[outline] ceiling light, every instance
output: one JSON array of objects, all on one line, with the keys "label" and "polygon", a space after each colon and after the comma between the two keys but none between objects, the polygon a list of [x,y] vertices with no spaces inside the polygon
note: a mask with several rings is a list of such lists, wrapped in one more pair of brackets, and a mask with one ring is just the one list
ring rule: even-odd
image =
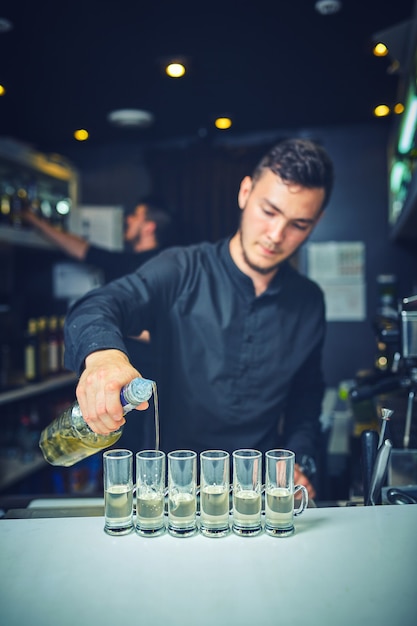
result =
[{"label": "ceiling light", "polygon": [[393,110],[395,114],[401,114],[404,112],[405,108],[403,103],[397,102],[399,103],[396,103]]},{"label": "ceiling light", "polygon": [[376,117],[384,117],[390,114],[390,109],[387,105],[383,104],[376,106],[373,112]]},{"label": "ceiling light", "polygon": [[2,34],[8,32],[13,29],[13,25],[11,21],[9,19],[5,18],[0,18],[0,34]]},{"label": "ceiling light", "polygon": [[6,91],[5,87],[4,86],[0,84],[0,96],[1,96],[5,95]]},{"label": "ceiling light", "polygon": [[177,62],[172,62],[167,65],[165,69],[166,74],[172,78],[179,78],[185,75],[186,70],[185,66],[181,63]]},{"label": "ceiling light", "polygon": [[232,125],[232,120],[228,117],[219,117],[214,121],[215,127],[221,130],[225,130],[229,129]]},{"label": "ceiling light", "polygon": [[318,0],[315,4],[316,10],[322,15],[328,15],[337,13],[342,7],[342,2],[339,0]]},{"label": "ceiling light", "polygon": [[139,109],[119,109],[108,114],[107,119],[113,125],[120,127],[136,127],[145,128],[151,126],[154,120],[154,116],[151,112]]},{"label": "ceiling light", "polygon": [[373,51],[374,56],[380,57],[384,57],[388,54],[388,50],[387,46],[383,43],[379,42],[374,46]]},{"label": "ceiling light", "polygon": [[411,19],[400,23],[385,30],[372,34],[372,39],[375,44],[382,44],[386,46],[390,60],[395,61],[395,65],[389,69],[389,74],[398,71],[401,67],[404,72],[411,60],[413,47],[409,46],[407,42],[412,41],[414,36],[415,20]]},{"label": "ceiling light", "polygon": [[85,141],[89,138],[89,134],[87,130],[83,129],[79,129],[74,132],[74,138],[78,141]]}]

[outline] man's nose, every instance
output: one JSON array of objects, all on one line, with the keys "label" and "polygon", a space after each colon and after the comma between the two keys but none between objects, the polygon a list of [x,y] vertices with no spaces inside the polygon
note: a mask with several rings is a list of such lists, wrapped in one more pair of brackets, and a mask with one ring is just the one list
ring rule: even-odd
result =
[{"label": "man's nose", "polygon": [[284,238],[287,224],[285,220],[281,218],[277,218],[271,226],[269,231],[269,235],[272,241],[276,243],[281,242]]}]

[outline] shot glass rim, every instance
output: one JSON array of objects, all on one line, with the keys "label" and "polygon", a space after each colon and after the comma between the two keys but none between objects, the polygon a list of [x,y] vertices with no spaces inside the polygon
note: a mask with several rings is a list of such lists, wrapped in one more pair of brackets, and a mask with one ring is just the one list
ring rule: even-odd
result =
[{"label": "shot glass rim", "polygon": [[262,452],[256,449],[248,448],[243,448],[241,449],[235,450],[232,454],[233,458],[258,458],[262,457]]},{"label": "shot glass rim", "polygon": [[169,459],[193,459],[197,457],[197,453],[195,451],[188,449],[177,449],[179,450],[170,451],[167,455]]},{"label": "shot glass rim", "polygon": [[[294,458],[295,460],[295,452],[291,450],[280,448],[276,448],[269,450],[265,453],[265,458],[287,460]],[[280,453],[278,454],[273,454],[275,453]]]},{"label": "shot glass rim", "polygon": [[133,457],[133,453],[131,450],[124,448],[120,448],[122,449],[113,449],[107,450],[103,453],[103,457],[107,459],[127,459],[131,457]]},{"label": "shot glass rim", "polygon": [[218,449],[208,449],[210,450],[205,450],[200,453],[200,460],[203,459],[212,460],[210,459],[220,460],[224,459],[225,460],[229,458],[230,458],[230,453],[224,450]]},{"label": "shot glass rim", "polygon": [[[144,459],[148,460],[152,459],[154,460],[163,459],[167,456],[166,455],[162,450],[150,449],[144,449],[146,450],[141,450],[136,452],[136,459],[141,458],[139,459]],[[149,454],[149,453],[153,453],[154,454]],[[148,456],[145,455],[148,454]]]}]

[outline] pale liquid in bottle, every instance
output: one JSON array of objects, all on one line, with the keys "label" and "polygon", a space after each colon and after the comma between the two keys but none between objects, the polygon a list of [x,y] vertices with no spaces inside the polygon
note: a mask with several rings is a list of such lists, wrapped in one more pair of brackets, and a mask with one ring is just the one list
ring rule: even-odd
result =
[{"label": "pale liquid in bottle", "polygon": [[128,485],[122,484],[120,485],[113,485],[105,490],[105,528],[115,531],[124,529],[132,525],[133,503],[133,493],[132,488]]},{"label": "pale liquid in bottle", "polygon": [[234,523],[241,526],[248,527],[254,526],[255,527],[259,526],[261,513],[261,495],[253,490],[241,490],[241,491],[234,493],[233,500],[234,504],[233,517]]},{"label": "pale liquid in bottle", "polygon": [[92,432],[84,441],[76,437],[70,423],[70,418],[66,416],[71,411],[71,407],[62,415],[60,420],[55,420],[41,433],[40,444],[44,457],[51,465],[70,466],[91,455],[96,451],[100,451],[105,447],[109,447],[117,442],[121,435],[121,431],[116,431],[104,436],[105,435],[98,436]]},{"label": "pale liquid in bottle", "polygon": [[[99,451],[112,446],[118,441],[122,434],[122,428],[107,435],[98,435],[87,427],[82,417],[78,404],[75,408],[71,406],[43,430],[41,434],[39,444],[45,458],[51,465],[70,466]],[[154,397],[155,448],[159,450],[159,416],[157,387],[154,381],[151,386]],[[78,423],[75,429],[72,415],[73,411]],[[81,437],[77,435],[77,429],[80,425],[83,433]]]},{"label": "pale liquid in bottle", "polygon": [[274,527],[292,527],[293,521],[294,496],[287,488],[278,488],[278,487],[267,491],[265,501],[265,515],[267,523]]},{"label": "pale liquid in bottle", "polygon": [[208,528],[224,527],[228,525],[229,519],[229,495],[227,490],[224,485],[207,485],[202,489],[200,496],[200,511],[202,524]]}]

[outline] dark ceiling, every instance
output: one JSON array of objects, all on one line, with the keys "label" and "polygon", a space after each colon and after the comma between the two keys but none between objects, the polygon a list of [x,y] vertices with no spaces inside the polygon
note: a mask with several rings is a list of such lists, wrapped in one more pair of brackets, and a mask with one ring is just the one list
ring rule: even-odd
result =
[{"label": "dark ceiling", "polygon": [[[8,90],[0,100],[0,135],[20,140],[41,151],[64,150],[72,141],[72,132],[79,127],[89,129],[91,142],[102,143],[129,137],[145,142],[162,141],[211,133],[214,116],[227,113],[235,120],[232,129],[226,132],[237,135],[287,128],[367,122],[372,119],[373,106],[381,102],[394,103],[400,76],[388,71],[392,59],[372,57],[372,34],[413,18],[415,0],[344,0],[338,14],[322,16],[315,10],[315,0],[276,0],[272,3],[254,2],[211,1],[206,3],[185,1],[84,0],[80,2],[1,0],[0,17],[12,20],[13,30],[0,34],[0,83]],[[107,113],[118,108],[139,108],[151,111],[156,117],[152,128],[138,130],[113,128],[107,120]],[[183,79],[171,80],[162,72],[162,60],[177,54],[189,59],[189,70]]]}]

